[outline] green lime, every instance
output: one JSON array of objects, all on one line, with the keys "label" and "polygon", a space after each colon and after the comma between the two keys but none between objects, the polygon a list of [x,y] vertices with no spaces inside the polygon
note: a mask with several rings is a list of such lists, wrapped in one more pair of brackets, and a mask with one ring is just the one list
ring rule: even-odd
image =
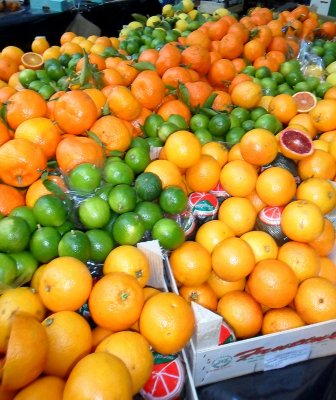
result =
[{"label": "green lime", "polygon": [[173,250],[180,246],[185,240],[185,236],[184,232],[182,228],[175,220],[167,218],[162,218],[153,225],[152,232],[152,237],[154,240],[158,240],[160,244],[164,249],[169,250]]},{"label": "green lime", "polygon": [[17,273],[16,264],[13,258],[9,256],[10,255],[4,253],[0,253],[0,289],[2,285],[8,286],[6,285],[11,285],[16,277]]},{"label": "green lime", "polygon": [[140,216],[142,220],[146,230],[151,230],[156,222],[162,218],[164,217],[163,211],[162,210],[160,206],[156,203],[148,201],[144,201],[137,203],[136,207],[134,211]]},{"label": "green lime", "polygon": [[319,46],[315,44],[311,48],[311,52],[316,55],[320,57],[324,56],[325,50],[322,46]]},{"label": "green lime", "polygon": [[324,66],[326,67],[330,64],[335,61],[336,57],[336,54],[333,52],[326,51],[322,59],[323,61]]},{"label": "green lime", "polygon": [[305,80],[308,85],[309,89],[309,91],[314,91],[316,89],[320,82],[320,79],[314,76],[307,76]]},{"label": "green lime", "polygon": [[190,127],[193,132],[194,132],[199,129],[207,129],[210,118],[206,115],[202,114],[198,113],[200,114],[195,114],[191,117],[190,122]]},{"label": "green lime", "polygon": [[230,129],[241,126],[241,122],[239,118],[235,115],[231,113],[230,116]]},{"label": "green lime", "polygon": [[188,124],[184,118],[181,115],[177,114],[172,114],[168,116],[167,122],[173,123],[179,130],[186,130],[189,128]]},{"label": "green lime", "polygon": [[318,97],[323,98],[328,89],[330,89],[332,86],[332,84],[328,82],[321,82],[317,87],[315,90],[315,95]]},{"label": "green lime", "polygon": [[270,88],[264,88],[263,91],[262,90],[264,96],[273,96],[273,97],[277,95],[278,94],[280,93],[278,91],[276,87],[276,89]]},{"label": "green lime", "polygon": [[297,66],[296,64],[289,61],[286,61],[280,65],[280,69],[279,72],[285,77],[290,73],[294,72],[295,71],[299,71],[300,66]]},{"label": "green lime", "polygon": [[272,73],[272,71],[266,66],[262,66],[257,69],[254,76],[259,79],[262,79],[267,77],[271,77]]},{"label": "green lime", "polygon": [[151,43],[151,47],[155,49],[159,50],[165,45],[165,41],[163,40],[161,40],[157,38],[155,39],[153,39]]},{"label": "green lime", "polygon": [[135,148],[131,148],[126,152],[125,157],[125,161],[128,166],[132,169],[134,173],[138,174],[144,171],[145,169],[151,161],[150,156],[149,150],[139,147],[133,147]]},{"label": "green lime", "polygon": [[10,253],[9,256],[15,261],[17,274],[16,279],[16,283],[20,285],[20,286],[25,283],[30,281],[39,264],[35,257],[28,251],[20,251],[22,252]]},{"label": "green lime", "polygon": [[122,183],[130,185],[134,179],[134,173],[132,168],[127,164],[124,161],[118,162],[111,161],[106,163],[103,169],[103,176],[106,181],[107,182],[114,186]]},{"label": "green lime", "polygon": [[29,89],[33,90],[38,92],[44,84],[41,80],[35,80],[31,82],[28,86]]},{"label": "green lime", "polygon": [[23,87],[28,88],[30,83],[36,80],[37,78],[37,76],[35,70],[29,69],[25,69],[19,72],[19,81]]},{"label": "green lime", "polygon": [[210,119],[209,123],[207,128],[212,135],[217,136],[223,136],[229,131],[231,123],[230,118],[227,113],[218,113]]},{"label": "green lime", "polygon": [[132,138],[130,146],[131,148],[136,147],[141,147],[149,151],[150,146],[149,145],[145,138],[138,136],[139,137],[134,137]]},{"label": "green lime", "polygon": [[103,226],[107,224],[110,218],[111,214],[110,208],[108,202],[97,196],[87,198],[81,202],[78,208],[78,213],[79,219],[86,229],[102,228]]},{"label": "green lime", "polygon": [[68,64],[71,58],[70,54],[64,53],[58,58],[58,60],[62,65],[66,67]]},{"label": "green lime", "polygon": [[246,74],[250,76],[254,76],[256,72],[256,68],[251,65],[249,65],[245,67],[242,71],[242,73]]},{"label": "green lime", "polygon": [[261,79],[256,77],[255,78],[254,76],[252,81],[260,86],[261,86]]},{"label": "green lime", "polygon": [[27,206],[21,206],[14,208],[9,214],[9,216],[14,216],[23,218],[26,221],[30,228],[31,232],[35,231],[37,227],[37,222],[33,212],[32,208]]},{"label": "green lime", "polygon": [[250,120],[243,121],[241,125],[241,127],[245,130],[243,131],[247,132],[251,130],[254,129],[255,125],[255,121],[251,120],[253,119],[248,119]]},{"label": "green lime", "polygon": [[116,218],[112,227],[112,232],[114,240],[121,245],[134,245],[139,242],[140,242],[144,235],[146,229],[143,221],[141,217],[135,212],[131,211],[120,215]]},{"label": "green lime", "polygon": [[162,183],[160,178],[155,174],[151,172],[144,172],[138,176],[135,180],[134,186],[137,197],[142,200],[148,201],[152,201],[158,199],[162,191]]},{"label": "green lime", "polygon": [[303,81],[299,82],[295,85],[293,89],[294,89],[295,92],[308,91],[310,90],[309,85],[306,81]]},{"label": "green lime", "polygon": [[173,30],[169,30],[168,29],[167,34],[165,39],[167,43],[169,43],[177,40],[180,35],[180,32],[177,31],[172,29]]},{"label": "green lime", "polygon": [[78,191],[85,193],[91,193],[96,190],[99,186],[102,178],[102,173],[100,169],[96,165],[89,163],[84,163],[76,166],[70,173],[68,181],[69,186],[70,190]]},{"label": "green lime", "polygon": [[175,124],[167,121],[163,123],[158,130],[158,136],[163,143],[164,143],[169,136],[173,133],[179,130]]},{"label": "green lime", "polygon": [[274,134],[276,133],[277,123],[277,119],[274,115],[270,114],[266,114],[261,116],[256,120],[255,124],[255,128],[260,128],[265,129],[270,131]]},{"label": "green lime", "polygon": [[198,138],[201,144],[202,145],[203,145],[214,140],[210,132],[205,128],[200,128],[194,131],[194,135]]},{"label": "green lime", "polygon": [[12,253],[17,252],[23,251],[28,245],[31,233],[30,228],[28,224],[23,218],[14,216],[8,216],[0,219],[0,252]]},{"label": "green lime", "polygon": [[49,83],[50,81],[50,79],[47,74],[46,70],[42,69],[40,70],[36,70],[36,73],[37,79],[45,83]]},{"label": "green lime", "polygon": [[75,257],[83,262],[87,262],[91,256],[91,247],[89,239],[87,235],[83,232],[79,230],[71,230],[63,235],[59,243],[58,248],[58,252],[60,257],[65,256]]},{"label": "green lime", "polygon": [[114,244],[113,240],[111,236],[106,230],[100,229],[93,229],[85,232],[90,242],[91,248],[91,253],[90,260],[100,263],[104,262],[107,256],[113,248]]},{"label": "green lime", "polygon": [[159,198],[159,202],[160,206],[164,212],[168,213],[173,215],[182,213],[186,207],[188,202],[188,198],[185,192],[180,187],[172,185],[164,189],[161,193]]},{"label": "green lime", "polygon": [[271,89],[276,90],[278,85],[276,81],[271,77],[265,77],[260,80],[260,83],[263,89]]},{"label": "green lime", "polygon": [[66,75],[57,80],[57,87],[61,90],[67,91],[67,88],[68,90],[70,84],[69,80],[69,76]]},{"label": "green lime", "polygon": [[155,28],[152,33],[152,37],[155,38],[161,39],[162,40],[166,38],[166,31],[161,28]]},{"label": "green lime", "polygon": [[38,91],[38,93],[46,100],[48,100],[56,91],[51,85],[47,84],[44,84]]},{"label": "green lime", "polygon": [[280,94],[284,93],[288,93],[293,92],[293,91],[287,82],[285,82],[281,84],[278,87],[278,93]]},{"label": "green lime", "polygon": [[52,194],[48,194],[39,198],[35,203],[33,207],[33,213],[37,221],[37,223],[43,226],[61,226],[66,221],[67,217],[67,212],[66,208],[64,204],[60,198]]},{"label": "green lime", "polygon": [[63,67],[60,63],[56,64],[55,64],[45,67],[48,77],[52,80],[56,81],[65,75],[65,71]]},{"label": "green lime", "polygon": [[61,65],[60,61],[58,59],[54,58],[51,58],[47,60],[44,63],[44,69],[46,70],[51,67],[54,66],[60,67]]},{"label": "green lime", "polygon": [[271,78],[276,81],[277,84],[280,84],[284,82],[284,77],[280,72],[276,71],[271,73]]},{"label": "green lime", "polygon": [[250,110],[250,116],[251,120],[255,121],[261,116],[267,114],[267,110],[263,107],[257,107]]},{"label": "green lime", "polygon": [[163,145],[163,143],[159,137],[147,137],[145,139],[149,145],[151,147],[149,148],[162,147]]},{"label": "green lime", "polygon": [[126,184],[119,184],[111,189],[108,200],[108,203],[113,211],[119,214],[125,213],[126,212],[133,211],[136,205],[137,197],[135,189],[131,186]]},{"label": "green lime", "polygon": [[241,138],[243,137],[246,132],[242,127],[237,127],[229,130],[225,137],[225,141],[230,145],[233,145],[240,142]]},{"label": "green lime", "polygon": [[241,123],[246,120],[251,119],[250,114],[250,113],[248,110],[241,107],[235,107],[231,112],[231,117],[232,115],[238,118],[240,122]]},{"label": "green lime", "polygon": [[288,84],[292,87],[293,87],[299,82],[303,81],[304,79],[304,77],[301,71],[299,70],[291,72],[290,73],[286,75],[285,79]]},{"label": "green lime", "polygon": [[332,41],[328,40],[326,41],[325,42],[323,46],[326,51],[328,50],[335,51],[336,53],[336,43]]},{"label": "green lime", "polygon": [[62,236],[67,232],[73,229],[74,229],[74,222],[70,221],[71,220],[66,220],[65,223],[60,226],[56,227],[57,230],[61,235]]},{"label": "green lime", "polygon": [[58,256],[58,245],[61,239],[61,235],[57,228],[53,227],[39,227],[31,236],[29,245],[30,251],[37,260],[42,263],[47,263]]}]

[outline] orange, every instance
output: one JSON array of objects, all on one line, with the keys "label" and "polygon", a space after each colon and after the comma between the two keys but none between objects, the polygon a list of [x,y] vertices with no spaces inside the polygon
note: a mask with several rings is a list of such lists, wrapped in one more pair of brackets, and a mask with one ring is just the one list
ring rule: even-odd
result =
[{"label": "orange", "polygon": [[333,180],[336,174],[336,159],[329,153],[323,150],[315,149],[312,154],[299,161],[298,166],[298,173],[301,179],[303,180],[314,177]]},{"label": "orange", "polygon": [[168,161],[170,161],[180,168],[187,168],[191,167],[196,164],[199,160],[201,155],[201,144],[197,137],[192,133],[188,131],[184,130],[179,130],[169,135],[165,143],[164,148],[165,153]]},{"label": "orange", "polygon": [[232,80],[236,77],[237,73],[233,63],[228,59],[222,58],[212,63],[208,74],[208,78],[210,83],[214,86],[219,87],[223,87],[227,88]]},{"label": "orange", "polygon": [[300,285],[294,300],[294,305],[296,310],[300,316],[307,324],[311,324],[331,320],[336,318],[336,288],[328,279],[321,277],[314,277],[305,280]]},{"label": "orange", "polygon": [[163,81],[156,71],[145,70],[147,71],[141,71],[133,81],[131,85],[131,91],[135,97],[140,103],[144,107],[153,110],[161,103],[165,95],[166,91],[165,85]]},{"label": "orange", "polygon": [[15,390],[20,389],[32,382],[41,374],[46,364],[48,347],[48,339],[44,328],[37,319],[31,315],[23,314],[15,314],[13,317],[6,354],[2,368],[2,389],[9,390]]},{"label": "orange", "polygon": [[127,150],[131,142],[131,136],[129,131],[123,121],[117,117],[112,115],[108,115],[100,118],[91,126],[90,131],[96,134],[101,141],[104,145],[107,152],[116,150],[123,151]]},{"label": "orange", "polygon": [[311,202],[303,200],[295,200],[286,205],[281,216],[281,227],[285,235],[292,240],[307,243],[314,240],[322,233],[324,225],[324,220],[323,215],[318,206]]},{"label": "orange", "polygon": [[131,376],[132,384],[132,391],[134,395],[140,391],[150,377],[154,363],[154,359],[149,344],[145,338],[137,332],[125,331],[114,333],[104,339],[97,347],[95,351],[97,353],[107,353],[115,356],[124,362]]},{"label": "orange", "polygon": [[220,220],[216,219],[212,220],[206,222],[199,227],[196,232],[195,241],[201,245],[211,254],[215,246],[224,239],[231,237],[235,235],[232,229],[224,222]]},{"label": "orange", "polygon": [[117,85],[111,90],[108,96],[107,100],[110,111],[114,116],[125,120],[130,121],[136,118],[140,113],[142,108],[142,104],[140,102],[131,90],[125,86]]},{"label": "orange", "polygon": [[274,309],[269,310],[265,313],[262,325],[262,334],[264,335],[284,331],[291,329],[298,328],[304,326],[305,324],[301,317],[300,317],[296,311],[291,308],[287,307],[282,308]]},{"label": "orange", "polygon": [[188,66],[191,69],[197,72],[202,75],[208,73],[211,65],[211,60],[209,50],[202,46],[195,44],[187,47],[182,51],[181,56],[180,64]]},{"label": "orange", "polygon": [[300,113],[296,115],[288,122],[288,126],[297,125],[299,125],[305,128],[305,132],[309,134],[309,135],[312,139],[316,137],[317,133],[317,130],[309,113]]},{"label": "orange", "polygon": [[[336,139],[336,130],[331,130],[333,131],[328,131],[320,134],[319,137],[320,140],[323,140],[329,142],[335,141],[333,140]],[[1,92],[1,88],[0,90]]]},{"label": "orange", "polygon": [[216,245],[211,255],[211,261],[214,272],[222,279],[231,282],[238,281],[246,277],[253,270],[255,263],[255,258],[252,250],[248,243],[243,240],[243,239],[235,237],[230,237],[223,240]]},{"label": "orange", "polygon": [[191,113],[188,107],[185,103],[180,100],[176,99],[171,99],[161,104],[156,111],[165,121],[169,118],[170,115],[175,114],[181,115],[186,121],[188,124],[189,122],[191,117]]},{"label": "orange", "polygon": [[265,95],[266,96],[262,96],[257,105],[258,106],[262,107],[266,109],[268,112],[269,106],[269,105],[271,101],[273,98],[273,96]]},{"label": "orange", "polygon": [[70,42],[63,43],[60,49],[61,53],[64,54],[72,55],[77,54],[82,54],[83,52],[83,51],[80,45],[76,43]]},{"label": "orange", "polygon": [[38,117],[45,117],[47,114],[47,103],[42,96],[38,93],[32,90],[28,89],[23,89],[13,94],[9,99],[6,110],[6,119],[8,124],[12,129],[16,129],[22,122],[31,118]]},{"label": "orange", "polygon": [[[211,94],[212,94],[213,90],[212,86],[208,83],[204,81],[200,80],[195,80],[197,81],[187,82],[185,84],[185,89],[186,87],[188,93],[189,101],[191,107],[200,107],[204,106],[205,103]],[[180,98],[183,100],[182,94],[180,94]]]},{"label": "orange", "polygon": [[267,259],[258,262],[249,277],[247,283],[249,293],[262,305],[272,308],[279,308],[287,306],[294,298],[296,294],[298,286],[298,280],[292,269],[285,262],[275,259]]},{"label": "orange", "polygon": [[95,165],[98,167],[102,167],[104,160],[104,151],[101,145],[99,144],[93,139],[89,137],[81,137],[70,135],[72,136],[66,136],[59,144],[56,150],[56,160],[58,165],[62,172],[68,173],[75,167],[80,164],[85,163],[90,163]]},{"label": "orange", "polygon": [[178,66],[180,64],[181,58],[181,52],[177,46],[173,43],[167,43],[159,50],[158,57],[155,63],[155,66],[157,71],[160,76],[162,76],[166,70],[172,67]]},{"label": "orange", "polygon": [[324,95],[323,99],[336,99],[336,90],[335,86],[334,86],[329,89],[328,89]]},{"label": "orange", "polygon": [[334,262],[329,258],[321,255],[320,260],[320,267],[319,276],[325,278],[331,282],[335,287],[336,285],[336,266]]},{"label": "orange", "polygon": [[213,141],[203,144],[201,150],[201,154],[204,154],[212,156],[218,163],[221,168],[225,165],[228,160],[228,149],[222,144],[218,142]]},{"label": "orange", "polygon": [[258,213],[261,209],[265,207],[266,205],[261,199],[257,193],[256,190],[253,190],[253,191],[246,196],[245,196],[252,204],[257,212]]},{"label": "orange", "polygon": [[324,150],[324,151],[328,152],[329,150],[330,145],[329,142],[326,141],[321,139],[314,139],[313,142],[313,148],[316,149]]},{"label": "orange", "polygon": [[237,196],[244,197],[250,194],[255,188],[258,176],[255,167],[246,161],[244,160],[233,160],[225,164],[221,170],[219,179],[222,186],[231,196]]},{"label": "orange", "polygon": [[3,216],[7,216],[14,208],[25,205],[25,201],[24,194],[17,189],[11,186],[4,184],[0,184],[0,212]]},{"label": "orange", "polygon": [[336,207],[336,192],[333,184],[329,181],[325,179],[321,178],[308,178],[300,183],[297,189],[296,194],[296,198],[299,200],[305,200],[310,201],[316,204],[321,210],[323,214],[327,214]]},{"label": "orange", "polygon": [[69,377],[66,382],[62,400],[80,400],[94,398],[128,400],[132,398],[132,383],[130,374],[124,362],[117,357],[107,353],[93,353],[86,356],[77,363],[71,372]]},{"label": "orange", "polygon": [[318,131],[323,132],[331,131],[336,129],[336,118],[333,113],[336,106],[336,99],[322,99],[317,103],[316,107],[309,112],[312,119],[314,125]]},{"label": "orange", "polygon": [[[178,87],[179,83],[184,83],[191,82],[192,78],[189,69],[186,68],[181,66],[175,66],[177,67],[172,67],[167,69],[162,76],[162,81],[165,85],[170,86],[174,88]],[[141,56],[144,52],[143,51],[139,57],[139,62],[141,57]]]},{"label": "orange", "polygon": [[75,135],[79,135],[85,133],[93,124],[97,119],[98,115],[96,105],[90,96],[82,90],[72,90],[60,96],[55,105],[54,110],[54,117],[56,122],[63,131]]},{"label": "orange", "polygon": [[47,166],[47,159],[41,148],[35,146],[33,143],[26,139],[16,138],[18,139],[12,139],[3,144],[0,148],[0,179],[6,184],[16,187],[25,187],[30,185],[41,176],[43,171]]},{"label": "orange", "polygon": [[55,312],[60,311],[74,311],[79,309],[85,302],[88,298],[92,287],[92,278],[88,269],[84,263],[73,257],[64,256],[55,258],[46,265],[40,279],[39,291],[43,304],[50,310]]},{"label": "orange", "polygon": [[255,336],[260,332],[262,324],[263,316],[262,310],[260,304],[257,303],[250,294],[242,291],[230,291],[232,292],[225,293],[218,302],[217,311],[233,329],[237,339],[246,339]]},{"label": "orange", "polygon": [[184,298],[174,293],[166,292],[162,292],[148,299],[145,304],[141,312],[139,324],[140,332],[148,341],[154,350],[162,354],[172,354],[182,350],[190,339],[193,333],[195,325],[195,318],[191,308]]},{"label": "orange", "polygon": [[220,174],[220,167],[218,163],[212,156],[205,154],[201,154],[198,161],[188,168],[185,173],[185,178],[187,186],[189,187],[191,191],[202,191],[207,192],[214,188],[217,184],[219,180]]},{"label": "orange", "polygon": [[254,255],[255,263],[265,259],[272,259],[277,258],[278,252],[278,246],[274,239],[271,235],[266,232],[262,231],[256,231],[252,230],[243,234],[240,238],[244,240],[251,248]]},{"label": "orange", "polygon": [[4,56],[8,57],[14,61],[18,64],[22,63],[21,62],[21,58],[24,53],[24,51],[18,47],[16,46],[10,46],[12,45],[4,47],[1,51],[1,55]]},{"label": "orange", "polygon": [[177,166],[171,162],[167,160],[154,160],[147,166],[144,172],[151,172],[157,175],[160,179],[162,183],[162,187],[165,188],[169,186],[179,186],[181,183],[182,177],[180,172]]},{"label": "orange", "polygon": [[182,285],[179,289],[179,293],[190,305],[192,301],[212,311],[216,312],[217,306],[218,301],[217,296],[213,289],[206,283],[201,284],[193,286],[189,285]]},{"label": "orange", "polygon": [[66,378],[69,374],[77,362],[91,351],[92,343],[92,336],[90,327],[87,321],[79,314],[73,311],[60,311],[48,316],[42,323],[47,333],[49,343],[47,361],[44,371],[46,374],[56,376],[60,378]]},{"label": "orange", "polygon": [[264,170],[258,177],[256,184],[256,190],[257,194],[260,198],[266,205],[275,206],[280,206],[288,204],[294,197],[296,193],[296,182],[294,177],[291,172],[284,168],[280,167],[271,167]]},{"label": "orange", "polygon": [[46,310],[37,291],[34,290],[28,287],[20,287],[18,288],[8,289],[0,296],[0,351],[4,353],[7,346],[13,316],[17,313],[22,313],[32,316],[39,321],[43,320],[45,316]]},{"label": "orange", "polygon": [[133,63],[128,60],[123,60],[119,62],[118,62],[116,66],[115,67],[118,72],[122,75],[124,81],[124,85],[129,86],[133,81],[138,74],[140,72],[131,64]]},{"label": "orange", "polygon": [[256,107],[262,97],[262,91],[261,87],[257,84],[251,81],[245,81],[240,83],[234,87],[231,93],[231,97],[233,104],[237,105],[237,106],[249,109]]},{"label": "orange", "polygon": [[290,241],[282,245],[279,250],[277,259],[284,262],[291,267],[299,281],[300,282],[308,278],[313,277],[318,275],[320,268],[320,258],[316,251],[306,243],[302,243],[294,241]]},{"label": "orange", "polygon": [[193,286],[203,284],[208,278],[211,271],[211,257],[209,252],[200,243],[193,241],[187,241],[171,252],[169,259],[172,271],[177,282],[183,285],[191,285]]},{"label": "orange", "polygon": [[18,392],[15,397],[16,400],[39,400],[44,398],[48,398],[50,400],[62,400],[63,396],[63,392],[65,384],[64,380],[54,376],[43,376],[38,378]]},{"label": "orange", "polygon": [[55,124],[49,119],[44,117],[36,117],[24,121],[16,128],[14,136],[16,138],[23,138],[28,140],[40,147],[44,153],[47,159],[49,160],[55,157],[57,145],[61,140],[61,136],[59,131]]},{"label": "orange", "polygon": [[99,89],[93,88],[86,88],[88,89],[84,89],[84,92],[89,95],[92,100],[93,100],[95,104],[97,109],[98,116],[99,118],[102,114],[102,111],[105,105],[107,99],[106,98],[104,94]]},{"label": "orange", "polygon": [[226,293],[233,291],[244,291],[244,289],[246,284],[246,280],[247,279],[243,278],[237,281],[232,281],[232,282],[222,279],[213,271],[212,271],[206,283],[210,286],[215,293],[218,299],[219,299]]},{"label": "orange", "polygon": [[44,51],[42,55],[44,62],[50,59],[56,59],[60,57],[62,53],[61,52],[60,46],[52,46],[50,47]]},{"label": "orange", "polygon": [[18,63],[7,55],[0,54],[0,79],[6,82],[8,82],[11,76],[19,70],[19,68]]},{"label": "orange", "polygon": [[149,279],[150,275],[150,265],[148,260],[145,254],[141,250],[136,247],[129,245],[122,245],[113,249],[108,255],[104,262],[103,271],[105,275],[111,272],[124,272],[131,275],[136,278],[141,287],[144,287],[147,283]]},{"label": "orange", "polygon": [[297,105],[295,101],[291,95],[283,93],[275,96],[270,102],[268,112],[276,117],[281,123],[287,124],[297,113]]},{"label": "orange", "polygon": [[[93,65],[100,71],[104,70],[106,66],[104,57],[101,56],[93,53],[90,53],[88,56],[89,62]],[[84,57],[83,57],[79,59],[76,65],[76,72],[78,72],[82,70],[84,63]],[[86,46],[82,44],[84,41],[79,45],[83,48],[84,47]]]},{"label": "orange", "polygon": [[95,323],[100,326],[115,331],[120,331],[130,328],[139,318],[144,302],[144,296],[142,288],[135,277],[123,272],[111,272],[106,275],[95,284],[91,292],[88,303],[91,315]]},{"label": "orange", "polygon": [[240,142],[240,151],[245,161],[249,162],[251,164],[261,166],[269,163],[274,160],[278,153],[278,145],[277,140],[273,133],[265,129],[253,129],[244,134]]},{"label": "orange", "polygon": [[[41,178],[37,180],[29,186],[26,192],[25,201],[26,205],[30,207],[33,207],[35,203],[38,199],[44,195],[48,194],[52,194],[51,193],[46,187],[43,182],[45,181]],[[51,175],[51,174],[46,178],[56,184],[60,188],[65,191],[66,189],[65,184],[63,180],[60,176],[56,175]]]},{"label": "orange", "polygon": [[113,332],[109,329],[103,328],[99,326],[96,326],[96,327],[92,329],[92,352],[95,351],[96,347],[107,337],[111,335]]},{"label": "orange", "polygon": [[15,89],[10,86],[5,86],[0,88],[0,105],[1,105],[7,102],[8,98],[13,95],[13,94],[17,92]]},{"label": "orange", "polygon": [[329,255],[332,251],[335,244],[335,228],[333,224],[329,219],[325,218],[324,217],[324,222],[323,229],[320,235],[315,239],[307,243],[315,249],[320,256],[325,256]]},{"label": "orange", "polygon": [[[222,57],[222,59],[229,59],[231,60],[241,56],[243,52],[243,42],[242,38],[237,36],[233,31],[232,33],[232,27],[231,25],[227,34],[223,36],[223,37],[220,41],[219,45],[219,49],[218,49]],[[233,25],[237,26],[236,24]],[[246,31],[248,31],[247,28]]]}]

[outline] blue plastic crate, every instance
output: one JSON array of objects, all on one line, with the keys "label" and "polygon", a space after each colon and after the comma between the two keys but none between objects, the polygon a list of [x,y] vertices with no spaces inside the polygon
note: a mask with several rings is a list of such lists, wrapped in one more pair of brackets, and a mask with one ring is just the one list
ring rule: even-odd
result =
[{"label": "blue plastic crate", "polygon": [[61,12],[75,7],[75,3],[74,0],[30,0],[30,8],[33,10],[45,10],[57,12]]}]

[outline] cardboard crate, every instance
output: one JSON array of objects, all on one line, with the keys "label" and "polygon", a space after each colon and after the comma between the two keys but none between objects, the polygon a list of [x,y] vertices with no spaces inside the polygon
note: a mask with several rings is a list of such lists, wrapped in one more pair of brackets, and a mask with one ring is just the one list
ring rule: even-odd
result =
[{"label": "cardboard crate", "polygon": [[[194,335],[186,347],[185,352],[191,372],[191,376],[196,387],[232,378],[257,372],[281,368],[293,364],[315,358],[336,354],[336,320],[306,326],[278,333],[251,338],[221,345],[217,345],[223,319],[218,315],[193,302],[193,307],[197,323]],[[169,286],[174,292],[178,292],[177,286],[171,270],[168,258],[165,258],[166,273]],[[191,400],[198,398],[190,397]]]}]

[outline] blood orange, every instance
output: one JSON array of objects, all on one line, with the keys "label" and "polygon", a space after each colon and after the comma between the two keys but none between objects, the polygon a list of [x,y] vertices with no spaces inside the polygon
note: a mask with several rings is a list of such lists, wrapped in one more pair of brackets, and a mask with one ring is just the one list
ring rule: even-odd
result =
[{"label": "blood orange", "polygon": [[300,160],[312,154],[314,150],[312,139],[308,135],[302,131],[288,127],[279,133],[279,146],[282,154],[291,159]]},{"label": "blood orange", "polygon": [[310,111],[316,106],[317,102],[316,96],[312,93],[307,91],[302,91],[296,93],[292,95],[293,98],[297,104],[297,111],[300,113],[308,112]]},{"label": "blood orange", "polygon": [[263,231],[271,235],[277,243],[278,245],[282,245],[284,243],[288,241],[288,239],[281,229],[281,217],[284,207],[282,206],[266,206],[260,210],[257,216],[255,228],[257,230]]}]

